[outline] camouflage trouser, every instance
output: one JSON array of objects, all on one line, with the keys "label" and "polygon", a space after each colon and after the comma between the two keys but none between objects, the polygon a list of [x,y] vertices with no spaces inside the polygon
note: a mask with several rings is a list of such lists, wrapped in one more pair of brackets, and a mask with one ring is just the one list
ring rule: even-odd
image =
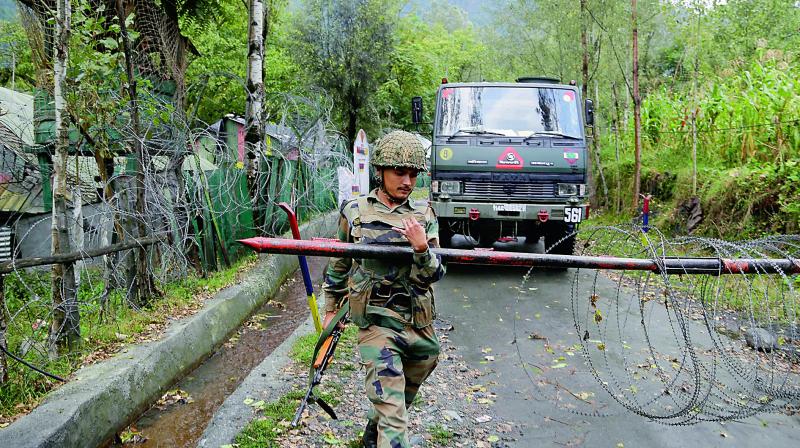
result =
[{"label": "camouflage trouser", "polygon": [[408,420],[407,411],[414,399],[422,382],[427,378],[437,365],[440,347],[432,325],[419,330],[407,325],[402,331],[375,325],[371,325],[367,328],[358,330],[358,345],[362,361],[366,367],[366,377],[365,386],[367,395],[373,406],[368,417],[373,422],[378,422],[378,448],[409,448],[407,429]]}]

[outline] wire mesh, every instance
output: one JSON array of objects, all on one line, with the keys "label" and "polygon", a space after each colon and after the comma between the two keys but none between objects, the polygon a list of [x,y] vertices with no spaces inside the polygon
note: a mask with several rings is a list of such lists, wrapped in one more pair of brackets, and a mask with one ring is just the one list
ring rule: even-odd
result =
[{"label": "wire mesh", "polygon": [[[755,272],[747,274],[713,274],[663,273],[576,269],[569,286],[572,316],[576,335],[574,349],[583,355],[585,368],[596,381],[597,388],[628,411],[665,425],[689,425],[702,422],[739,420],[762,413],[776,412],[795,413],[800,403],[800,337],[797,312],[800,301],[797,291],[800,278],[797,274]],[[710,238],[688,237],[669,239],[655,230],[645,234],[639,226],[623,227],[604,226],[584,229],[567,237],[578,236],[577,255],[609,255],[649,259],[661,265],[667,260],[681,257],[752,258],[770,257],[797,260],[800,255],[800,236],[775,236],[752,241],[730,242]],[[565,412],[600,417],[612,415],[609,407],[596,400],[572,394],[573,400],[553,399],[555,406]],[[518,350],[521,363],[532,383],[535,375]],[[548,380],[557,395],[563,388],[555,376]],[[528,271],[520,288],[522,292],[537,272]]]}]

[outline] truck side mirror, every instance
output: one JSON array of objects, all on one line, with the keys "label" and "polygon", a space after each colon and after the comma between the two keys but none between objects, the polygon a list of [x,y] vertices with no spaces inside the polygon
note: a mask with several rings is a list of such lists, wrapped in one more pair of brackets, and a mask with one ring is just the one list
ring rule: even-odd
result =
[{"label": "truck side mirror", "polygon": [[418,96],[412,98],[411,103],[411,108],[412,122],[417,125],[422,123],[423,109],[422,98]]},{"label": "truck side mirror", "polygon": [[594,126],[594,107],[592,99],[585,99],[585,122],[587,126]]}]

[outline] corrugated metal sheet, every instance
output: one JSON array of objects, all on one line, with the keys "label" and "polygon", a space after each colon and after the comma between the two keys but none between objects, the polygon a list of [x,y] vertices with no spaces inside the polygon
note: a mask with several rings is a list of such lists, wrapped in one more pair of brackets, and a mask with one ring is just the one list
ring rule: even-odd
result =
[{"label": "corrugated metal sheet", "polygon": [[4,124],[10,130],[26,144],[30,145],[34,144],[33,129],[34,131],[33,118],[33,96],[0,87],[0,123]]},{"label": "corrugated metal sheet", "polygon": [[0,227],[0,261],[6,261],[12,259],[12,245],[13,241],[12,234],[12,229],[9,227]]}]

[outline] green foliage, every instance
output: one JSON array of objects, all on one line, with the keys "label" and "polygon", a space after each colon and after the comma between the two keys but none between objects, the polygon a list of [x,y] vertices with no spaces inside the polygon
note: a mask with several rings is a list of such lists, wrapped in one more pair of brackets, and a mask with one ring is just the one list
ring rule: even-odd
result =
[{"label": "green foliage", "polygon": [[[245,86],[247,59],[247,8],[240,2],[226,2],[221,5],[214,18],[205,23],[191,21],[183,24],[182,31],[192,42],[200,54],[189,66],[186,74],[188,114],[202,123],[212,123],[229,113],[244,115],[246,96]],[[274,117],[279,105],[284,99],[278,93],[302,94],[302,68],[294,62],[288,51],[291,45],[284,21],[281,1],[271,1],[269,5],[269,34],[265,43],[265,68],[264,79],[267,108]]]},{"label": "green foliage", "polygon": [[[415,96],[422,96],[425,114],[423,121],[432,122],[435,105],[435,93],[443,78],[447,77],[450,82],[475,81],[482,75],[492,76],[489,67],[481,67],[489,48],[482,43],[477,29],[470,27],[449,30],[443,22],[426,23],[414,16],[406,16],[399,21],[397,29],[398,41],[391,61],[387,80],[378,89],[370,104],[370,109],[382,120],[377,124],[373,119],[373,126],[377,125],[381,128],[393,128],[412,129],[410,110],[410,99]],[[374,134],[381,134],[376,128]]]},{"label": "green foliage", "polygon": [[340,119],[340,127],[350,143],[354,141],[357,130],[358,118],[369,101],[386,78],[395,47],[395,31],[398,6],[395,0],[308,0],[303,3],[303,13],[295,17],[293,39],[295,43],[293,50],[296,63],[303,66],[310,80],[317,86],[325,90],[332,98]]},{"label": "green foliage", "polygon": [[[80,286],[77,296],[80,307],[82,346],[68,357],[61,357],[51,361],[47,355],[48,322],[41,318],[50,314],[50,270],[18,271],[4,278],[6,304],[9,314],[13,316],[6,334],[8,349],[31,363],[59,376],[67,377],[87,359],[113,351],[122,343],[135,341],[139,337],[152,337],[153,326],[165,324],[169,318],[199,304],[202,295],[211,294],[235,282],[244,270],[256,260],[255,254],[241,259],[228,269],[214,273],[205,278],[189,275],[177,281],[160,286],[165,292],[164,298],[147,309],[133,310],[125,303],[123,290],[111,290],[105,305],[89,299],[101,297],[104,286],[100,269],[86,269],[82,271]],[[9,359],[9,380],[0,391],[0,418],[11,416],[34,405],[57,383]]]},{"label": "green foliage", "polygon": [[5,21],[0,15],[0,86],[12,89],[12,71],[13,73],[13,88],[18,91],[31,91],[35,84],[35,72],[31,57],[31,50],[24,31],[19,21]]},{"label": "green foliage", "polygon": [[[128,95],[121,95],[123,85],[127,83],[124,55],[120,38],[120,25],[116,15],[109,21],[105,4],[95,4],[89,0],[80,0],[73,6],[70,49],[67,81],[69,85],[64,89],[69,114],[77,119],[77,126],[86,130],[91,136],[96,145],[95,149],[101,153],[109,151],[118,134],[112,130],[115,126],[128,105]],[[128,28],[131,39],[135,40],[139,34]],[[132,15],[125,20],[129,27],[133,21]]]},{"label": "green foliage", "polygon": [[[704,78],[693,95],[690,90],[662,87],[645,99],[642,106],[643,136],[643,187],[645,193],[653,194],[664,203],[659,207],[665,211],[659,223],[669,228],[679,228],[680,216],[673,212],[679,203],[692,196],[692,143],[691,118],[693,111],[696,115],[697,136],[698,192],[706,217],[702,232],[716,236],[741,238],[769,233],[791,233],[797,231],[799,194],[797,184],[800,155],[800,132],[796,121],[800,115],[800,85],[796,81],[800,73],[790,62],[794,56],[788,53],[763,50],[759,59],[735,72],[725,72]],[[612,191],[608,204],[628,203],[633,163],[632,147],[624,146],[619,164],[613,158],[614,140],[607,138],[600,151],[605,161],[606,175],[613,179],[622,178],[623,189]],[[632,122],[623,130],[623,140],[632,139]]]}]

